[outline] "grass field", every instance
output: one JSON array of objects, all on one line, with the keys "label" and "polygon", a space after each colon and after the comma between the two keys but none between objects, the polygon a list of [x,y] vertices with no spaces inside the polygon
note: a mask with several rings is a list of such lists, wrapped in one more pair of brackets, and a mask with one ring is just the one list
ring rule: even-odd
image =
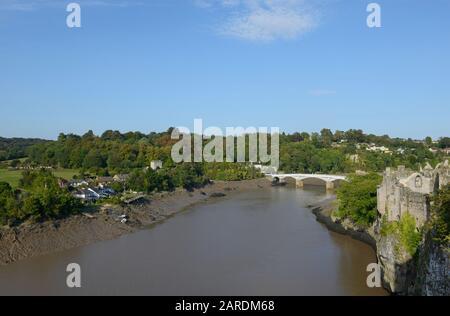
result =
[{"label": "grass field", "polygon": [[[0,169],[0,182],[7,182],[13,187],[17,188],[20,180],[22,176],[22,170],[15,170],[11,171],[6,169]],[[74,175],[78,174],[78,170],[66,169],[60,169],[58,170],[53,172],[55,176],[69,180],[72,179]]]}]

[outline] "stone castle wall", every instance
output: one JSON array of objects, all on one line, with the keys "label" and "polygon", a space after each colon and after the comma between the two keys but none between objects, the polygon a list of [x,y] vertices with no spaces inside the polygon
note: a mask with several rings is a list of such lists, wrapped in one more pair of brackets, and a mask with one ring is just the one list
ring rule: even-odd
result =
[{"label": "stone castle wall", "polygon": [[430,207],[429,196],[450,182],[450,170],[448,160],[444,163],[438,165],[434,170],[429,164],[418,172],[411,171],[401,166],[396,170],[392,170],[391,168],[387,168],[384,174],[383,181],[377,192],[378,206],[378,211],[382,216],[386,216],[388,221],[396,221],[401,219],[404,214],[409,213],[416,219],[417,226],[420,227],[430,218]]}]

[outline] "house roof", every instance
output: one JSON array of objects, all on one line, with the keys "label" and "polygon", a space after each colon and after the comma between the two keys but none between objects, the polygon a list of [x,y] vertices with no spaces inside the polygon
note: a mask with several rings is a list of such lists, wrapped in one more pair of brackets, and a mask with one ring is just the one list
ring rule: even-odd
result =
[{"label": "house roof", "polygon": [[114,176],[114,179],[116,179],[120,181],[124,181],[128,179],[129,178],[129,174],[118,174]]}]

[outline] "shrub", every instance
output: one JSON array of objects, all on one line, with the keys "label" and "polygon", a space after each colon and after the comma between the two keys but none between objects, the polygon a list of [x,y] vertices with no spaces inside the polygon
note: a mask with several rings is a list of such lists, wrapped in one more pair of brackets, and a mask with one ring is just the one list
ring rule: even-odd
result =
[{"label": "shrub", "polygon": [[402,249],[412,256],[414,256],[417,250],[422,239],[422,232],[418,231],[416,227],[416,222],[413,216],[407,213],[402,216],[400,220],[398,221],[387,222],[385,217],[383,219],[381,227],[381,232],[382,236],[387,236],[392,235],[397,237],[398,242]]},{"label": "shrub", "polygon": [[434,204],[433,207],[433,217],[432,224],[436,231],[435,240],[442,244],[446,244],[450,242],[450,184],[439,191],[439,192],[433,199]]},{"label": "shrub", "polygon": [[348,218],[355,222],[355,223],[366,227],[372,225],[377,216],[377,186],[381,183],[382,177],[374,173],[363,176],[358,176],[354,175],[349,177],[349,182],[344,182],[337,191],[338,204],[339,206],[335,215],[341,218]]}]

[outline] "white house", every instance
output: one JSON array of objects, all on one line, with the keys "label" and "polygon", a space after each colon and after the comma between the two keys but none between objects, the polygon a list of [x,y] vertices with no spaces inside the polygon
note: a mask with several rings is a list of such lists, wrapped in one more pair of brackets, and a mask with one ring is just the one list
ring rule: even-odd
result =
[{"label": "white house", "polygon": [[155,161],[151,161],[151,165],[150,166],[152,170],[157,170],[162,168],[163,166],[163,162],[160,160],[153,160]]},{"label": "white house", "polygon": [[278,168],[270,166],[256,165],[254,165],[254,168],[260,171],[261,173],[266,174],[274,174],[278,173]]}]

